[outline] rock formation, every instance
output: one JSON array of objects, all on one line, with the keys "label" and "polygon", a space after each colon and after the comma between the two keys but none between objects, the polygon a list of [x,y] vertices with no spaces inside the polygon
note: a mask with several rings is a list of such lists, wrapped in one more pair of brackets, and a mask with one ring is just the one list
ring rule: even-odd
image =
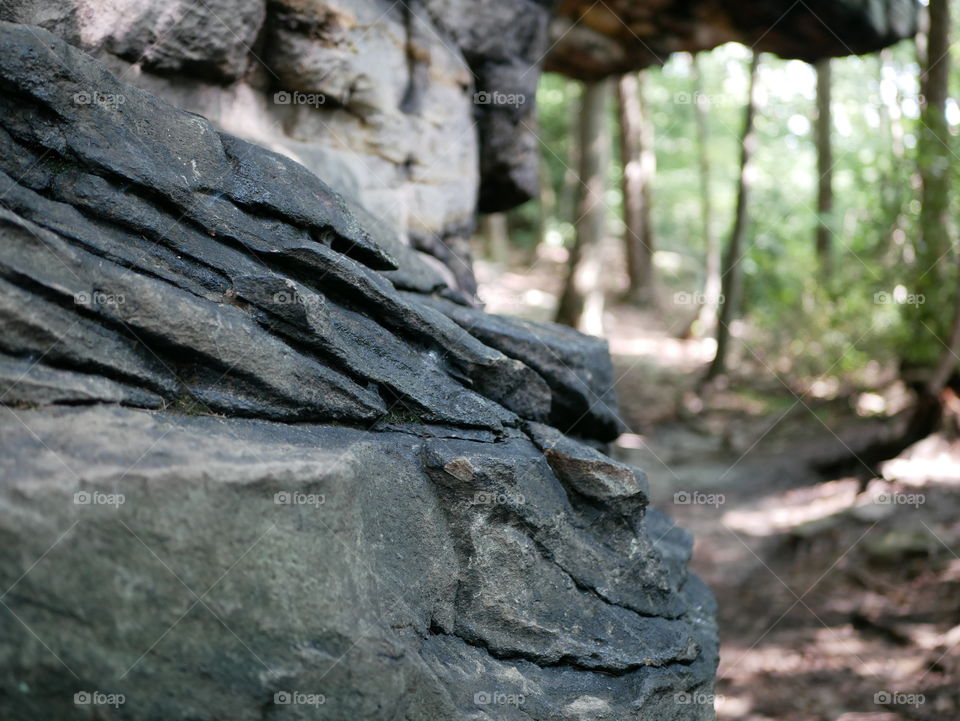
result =
[{"label": "rock formation", "polygon": [[7,721],[76,719],[443,719],[710,719],[717,646],[711,593],[687,571],[691,538],[647,502],[646,477],[602,453],[621,430],[607,345],[567,329],[487,315],[471,304],[472,275],[463,250],[476,208],[501,208],[520,201],[533,189],[532,94],[547,38],[548,2],[493,0],[468,6],[428,0],[406,4],[245,0],[166,1],[0,0],[0,40],[0,438],[0,718]]},{"label": "rock formation", "polygon": [[593,449],[620,433],[606,344],[562,328],[493,317],[465,304],[418,255],[379,230],[313,174],[283,156],[218,131],[207,121],[118,80],[93,59],[36,27],[1,25],[0,293],[4,463],[0,515],[3,622],[0,631],[0,714],[5,720],[86,718],[173,719],[316,718],[342,719],[575,718],[709,718],[709,706],[684,704],[678,693],[708,694],[717,658],[711,596],[685,569],[691,539],[646,504],[645,477]]},{"label": "rock formation", "polygon": [[184,109],[204,115],[219,128],[289,156],[371,212],[396,239],[427,255],[452,287],[474,290],[468,243],[478,205],[485,210],[502,210],[529,199],[537,188],[533,102],[538,79],[537,64],[547,44],[548,3],[531,0],[496,0],[466,7],[437,0],[404,2],[329,0],[323,2],[299,0],[113,0],[0,0],[0,19],[41,26],[99,57],[123,80],[138,85]]}]

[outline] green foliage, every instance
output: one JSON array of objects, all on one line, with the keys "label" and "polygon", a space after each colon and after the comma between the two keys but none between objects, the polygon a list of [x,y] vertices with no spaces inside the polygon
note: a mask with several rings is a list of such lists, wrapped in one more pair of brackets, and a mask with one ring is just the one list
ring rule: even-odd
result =
[{"label": "green foliage", "polygon": [[[745,279],[744,310],[751,340],[771,365],[809,376],[852,373],[872,360],[882,364],[934,362],[943,344],[922,325],[934,323],[940,336],[949,324],[956,275],[951,248],[939,260],[918,246],[919,201],[918,146],[935,155],[922,141],[916,48],[906,41],[881,55],[833,60],[834,212],[825,220],[833,233],[833,271],[829,278],[820,271],[815,253],[817,159],[813,130],[816,108],[816,77],[812,65],[765,56],[760,71],[760,102],[747,249],[742,260]],[[644,105],[654,124],[658,172],[654,183],[653,214],[660,256],[671,255],[675,272],[661,275],[670,292],[698,290],[705,262],[694,102],[708,106],[710,137],[707,151],[712,171],[713,233],[725,243],[729,235],[735,201],[749,50],[733,43],[700,56],[704,93],[696,95],[690,55],[676,54],[663,67],[646,71]],[[543,231],[568,244],[571,240],[575,196],[577,83],[548,73],[538,93],[544,170],[556,208],[544,222],[536,202],[510,214],[514,240],[532,247]],[[622,234],[619,165],[615,156],[609,184],[610,237]],[[953,100],[947,114],[955,135],[960,111]],[[616,107],[609,109],[612,136],[618,132]],[[945,151],[922,162],[952,161]],[[951,214],[959,212],[956,192],[950,199]],[[950,172],[960,177],[960,163],[950,163]]]},{"label": "green foliage", "polygon": [[[916,46],[906,41],[880,55],[833,60],[834,211],[824,220],[833,233],[832,270],[828,278],[820,269],[815,251],[817,159],[815,143],[816,76],[812,65],[765,56],[760,70],[760,94],[747,249],[741,261],[745,280],[743,310],[750,347],[769,367],[815,379],[822,374],[854,376],[868,366],[932,365],[943,351],[956,291],[956,249],[947,244],[932,250],[922,243],[919,163],[942,163],[953,176],[954,190],[948,200],[950,217],[960,214],[960,163],[955,152],[924,139]],[[749,49],[731,43],[699,57],[704,92],[697,96],[690,55],[676,54],[662,67],[645,71],[644,108],[654,127],[657,170],[653,188],[653,217],[663,293],[696,292],[702,287],[705,261],[695,102],[708,107],[713,235],[727,243],[735,206]],[[576,148],[580,85],[561,76],[544,74],[538,94],[539,134],[546,204],[531,202],[508,215],[513,243],[530,249],[541,242],[572,244],[578,186]],[[618,144],[614,141],[608,193],[609,237],[617,240],[623,232]],[[947,128],[956,137],[960,123],[960,105],[948,102]],[[611,138],[619,133],[617,107],[611,102],[609,117]]]},{"label": "green foliage", "polygon": [[[865,368],[870,360],[893,364],[901,358],[906,328],[914,322],[918,304],[910,303],[914,267],[903,262],[904,247],[914,232],[916,217],[912,180],[914,159],[895,157],[887,110],[882,102],[880,85],[881,59],[873,57],[834,60],[833,123],[835,209],[825,220],[833,235],[833,270],[830,278],[821,273],[815,253],[817,160],[813,135],[816,83],[814,69],[804,63],[765,57],[761,72],[761,109],[757,121],[758,140],[750,212],[749,249],[742,262],[745,276],[745,310],[755,338],[773,366],[812,378],[824,374],[849,374]],[[905,44],[897,48],[887,67],[888,85],[894,81],[904,96],[916,92],[912,46]],[[735,142],[732,147],[717,147],[715,188],[719,207],[731,206],[734,180],[722,177],[726,168],[737,168]],[[716,88],[721,67],[731,67],[723,47],[702,62],[714,71],[707,76],[708,87]],[[727,137],[738,138],[739,128],[711,106],[711,126]],[[916,122],[912,108],[907,107],[902,123],[909,140]],[[716,95],[727,105],[737,106],[735,91]],[[720,211],[721,233],[728,232],[730,211]]]}]

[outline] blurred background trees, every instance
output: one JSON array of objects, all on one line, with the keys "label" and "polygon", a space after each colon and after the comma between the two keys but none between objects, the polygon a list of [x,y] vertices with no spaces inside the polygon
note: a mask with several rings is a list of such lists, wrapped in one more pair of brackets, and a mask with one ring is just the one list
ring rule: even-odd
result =
[{"label": "blurred background trees", "polygon": [[501,236],[509,236],[508,256],[492,260],[521,274],[533,268],[535,307],[517,309],[601,335],[620,302],[654,310],[643,317],[676,337],[716,341],[713,363],[703,369],[710,378],[763,368],[801,383],[827,375],[856,386],[879,374],[898,375],[919,390],[943,373],[954,343],[958,280],[955,222],[958,202],[953,138],[960,127],[960,109],[950,93],[958,72],[950,60],[950,1],[930,0],[928,24],[917,41],[906,41],[878,55],[825,60],[815,66],[769,56],[753,59],[750,49],[733,44],[696,56],[675,54],[662,66],[590,86],[547,73],[538,94],[543,180],[542,198],[507,214]]}]

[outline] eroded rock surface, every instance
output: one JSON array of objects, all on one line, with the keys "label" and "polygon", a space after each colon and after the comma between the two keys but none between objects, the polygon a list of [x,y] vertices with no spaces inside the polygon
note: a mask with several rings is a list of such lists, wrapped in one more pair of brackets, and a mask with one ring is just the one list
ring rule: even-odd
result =
[{"label": "eroded rock surface", "polygon": [[204,115],[220,129],[268,147],[297,161],[377,218],[391,238],[426,256],[448,285],[471,296],[475,290],[468,247],[478,208],[488,211],[510,208],[532,197],[537,186],[534,98],[539,75],[537,67],[547,46],[548,1],[506,0],[462,4],[435,0],[408,1],[203,0],[0,0],[0,19],[40,26],[100,57],[125,81],[138,85],[184,109]]},{"label": "eroded rock surface", "polygon": [[0,439],[0,718],[9,721],[111,718],[137,720],[298,719],[444,721],[475,719],[709,719],[717,650],[712,596],[687,570],[692,539],[648,504],[646,476],[598,451],[621,431],[606,343],[562,328],[490,316],[468,305],[432,265],[314,175],[285,156],[243,141],[110,74],[97,60],[41,29],[0,22]]},{"label": "eroded rock surface", "polygon": [[[503,443],[424,436],[405,430],[375,433],[325,425],[296,426],[93,406],[0,411],[2,437],[17,451],[5,461],[0,524],[4,622],[0,627],[0,708],[5,719],[74,719],[93,708],[73,705],[75,692],[125,695],[116,719],[444,719],[709,719],[713,709],[676,703],[678,694],[709,695],[716,654],[710,594],[683,570],[690,539],[655,513],[601,522],[567,495],[536,446],[521,437]],[[279,703],[274,694],[287,692],[324,698],[317,707]],[[45,552],[43,560],[17,580]]]}]

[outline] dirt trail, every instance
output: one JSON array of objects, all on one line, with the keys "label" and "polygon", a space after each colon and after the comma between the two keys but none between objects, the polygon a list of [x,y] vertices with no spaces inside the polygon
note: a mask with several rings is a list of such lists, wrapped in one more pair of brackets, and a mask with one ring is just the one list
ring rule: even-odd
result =
[{"label": "dirt trail", "polygon": [[[649,472],[653,502],[696,535],[693,569],[713,587],[720,606],[721,658],[715,703],[720,721],[956,721],[960,720],[960,556],[960,487],[938,482],[916,486],[876,480],[861,494],[861,479],[828,477],[816,470],[821,464],[853,457],[887,429],[890,422],[858,418],[845,399],[827,403],[797,399],[784,389],[764,404],[749,392],[735,404],[736,392],[716,401],[719,406],[683,420],[663,421],[666,410],[651,401],[644,383],[681,390],[689,380],[668,381],[673,369],[656,366],[656,360],[619,357],[616,364],[627,374],[618,387],[626,415],[649,410],[654,416],[625,418],[630,426],[650,429],[645,435],[627,435],[618,443],[617,455]],[[870,474],[854,460],[850,468],[866,478]]]}]

